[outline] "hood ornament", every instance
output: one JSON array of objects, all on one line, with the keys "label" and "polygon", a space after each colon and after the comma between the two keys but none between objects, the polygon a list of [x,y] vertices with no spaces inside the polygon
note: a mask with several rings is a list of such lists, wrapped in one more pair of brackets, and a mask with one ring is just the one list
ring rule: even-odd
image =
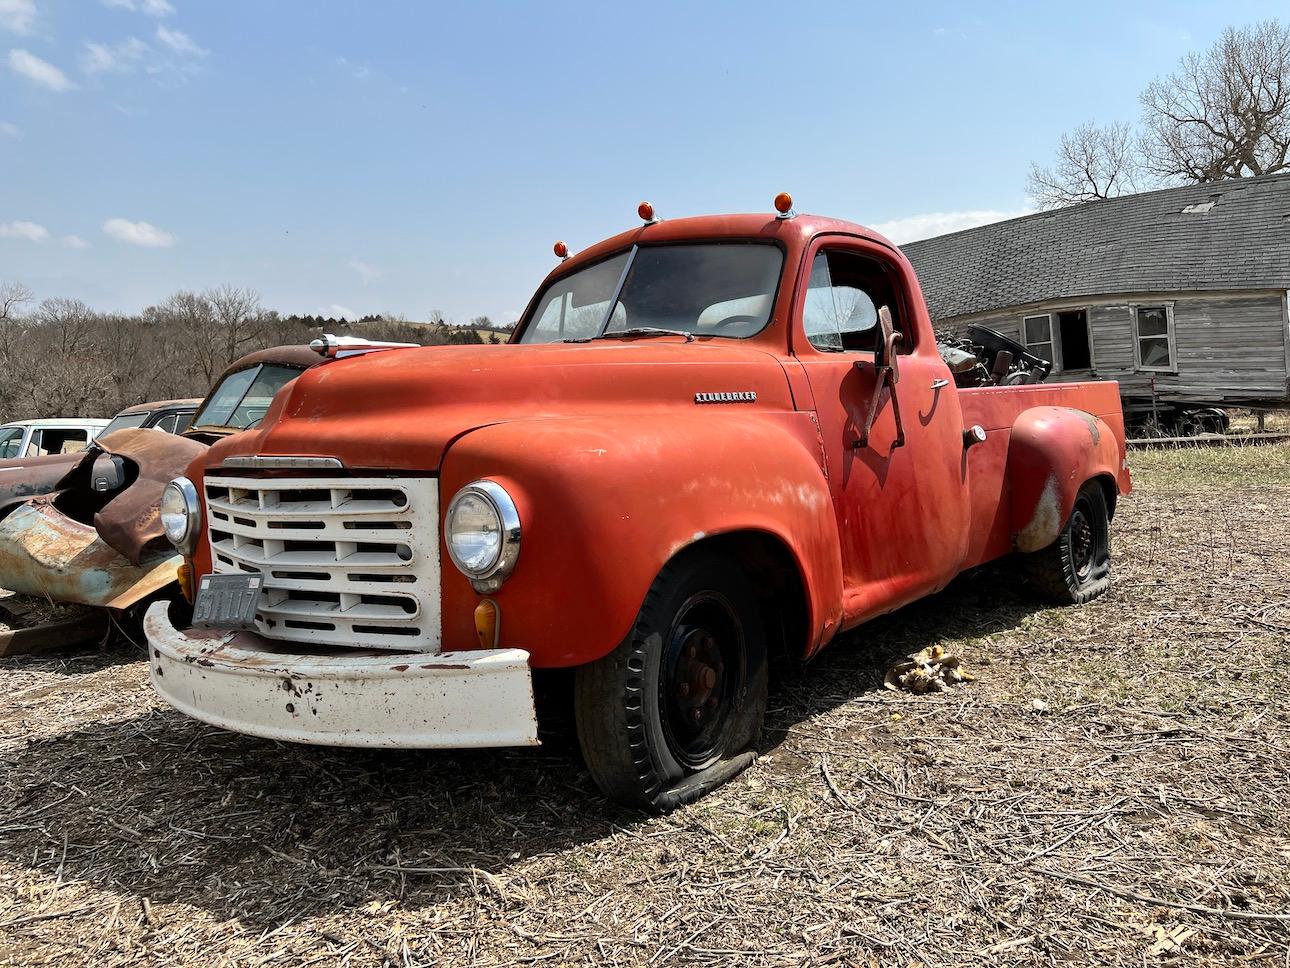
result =
[{"label": "hood ornament", "polygon": [[418,348],[420,344],[412,343],[373,341],[361,337],[345,336],[336,336],[329,333],[310,341],[309,348],[326,358],[343,358],[381,351],[405,348]]}]

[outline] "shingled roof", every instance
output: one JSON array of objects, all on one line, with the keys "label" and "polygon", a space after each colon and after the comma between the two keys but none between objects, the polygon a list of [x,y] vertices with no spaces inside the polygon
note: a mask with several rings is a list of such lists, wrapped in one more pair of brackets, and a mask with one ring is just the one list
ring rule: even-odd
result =
[{"label": "shingled roof", "polygon": [[1193,185],[1099,201],[1022,217],[901,246],[917,271],[933,321],[1067,297],[1136,292],[1290,288],[1290,173],[1207,184]]}]

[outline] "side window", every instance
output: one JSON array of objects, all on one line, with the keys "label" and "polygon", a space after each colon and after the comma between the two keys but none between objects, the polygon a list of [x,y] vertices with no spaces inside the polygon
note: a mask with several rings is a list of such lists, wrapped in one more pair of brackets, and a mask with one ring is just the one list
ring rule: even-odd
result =
[{"label": "side window", "polygon": [[[828,352],[875,351],[880,337],[878,310],[885,305],[890,310],[895,330],[904,332],[894,285],[887,269],[879,261],[854,253],[836,250],[822,250],[814,257],[803,312],[803,324],[808,341],[816,348]],[[900,345],[901,352],[908,352],[912,347],[907,337]]]},{"label": "side window", "polygon": [[1172,307],[1166,305],[1134,307],[1135,340],[1138,368],[1142,370],[1169,372],[1174,371],[1174,332]]},{"label": "side window", "polygon": [[27,450],[28,456],[42,456],[83,452],[88,444],[88,435],[85,430],[43,430],[33,433],[32,441]]},{"label": "side window", "polygon": [[174,428],[171,432],[178,434],[185,432],[191,424],[194,416],[194,411],[184,411],[176,414],[174,418],[175,422]]},{"label": "side window", "polygon": [[174,433],[176,417],[173,413],[161,418],[152,425],[154,429],[168,433]]}]

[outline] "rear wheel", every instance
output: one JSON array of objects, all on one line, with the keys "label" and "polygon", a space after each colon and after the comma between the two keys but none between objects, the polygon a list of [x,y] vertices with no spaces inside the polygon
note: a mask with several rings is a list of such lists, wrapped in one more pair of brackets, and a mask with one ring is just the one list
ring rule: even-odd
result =
[{"label": "rear wheel", "polygon": [[712,553],[695,552],[666,565],[654,581],[629,635],[612,653],[576,671],[575,712],[579,742],[588,768],[603,793],[623,804],[662,811],[692,800],[741,771],[753,758],[750,748],[759,735],[766,704],[766,647],[757,604],[746,576],[736,563]]},{"label": "rear wheel", "polygon": [[1099,482],[1089,481],[1081,488],[1066,524],[1056,541],[1042,550],[1022,556],[1029,582],[1045,597],[1059,603],[1082,604],[1105,593],[1110,585],[1110,561],[1109,516],[1105,494]]}]

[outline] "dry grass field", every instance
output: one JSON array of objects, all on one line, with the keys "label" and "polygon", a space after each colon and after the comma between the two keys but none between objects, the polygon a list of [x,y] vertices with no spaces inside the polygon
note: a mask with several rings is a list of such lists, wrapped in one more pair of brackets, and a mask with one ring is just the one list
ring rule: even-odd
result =
[{"label": "dry grass field", "polygon": [[[1003,565],[964,577],[939,596],[865,627],[775,692],[760,760],[745,774],[695,805],[665,817],[644,817],[606,804],[567,749],[440,754],[343,751],[286,746],[209,729],[160,706],[150,693],[141,652],[127,645],[0,663],[0,963],[78,965],[766,965],[1290,965],[1290,447],[1143,452],[1133,455],[1137,488],[1114,521],[1115,583],[1110,595],[1082,609],[1050,609],[1032,600]],[[979,680],[941,695],[891,694],[880,687],[890,660],[937,641],[956,651]]]}]

